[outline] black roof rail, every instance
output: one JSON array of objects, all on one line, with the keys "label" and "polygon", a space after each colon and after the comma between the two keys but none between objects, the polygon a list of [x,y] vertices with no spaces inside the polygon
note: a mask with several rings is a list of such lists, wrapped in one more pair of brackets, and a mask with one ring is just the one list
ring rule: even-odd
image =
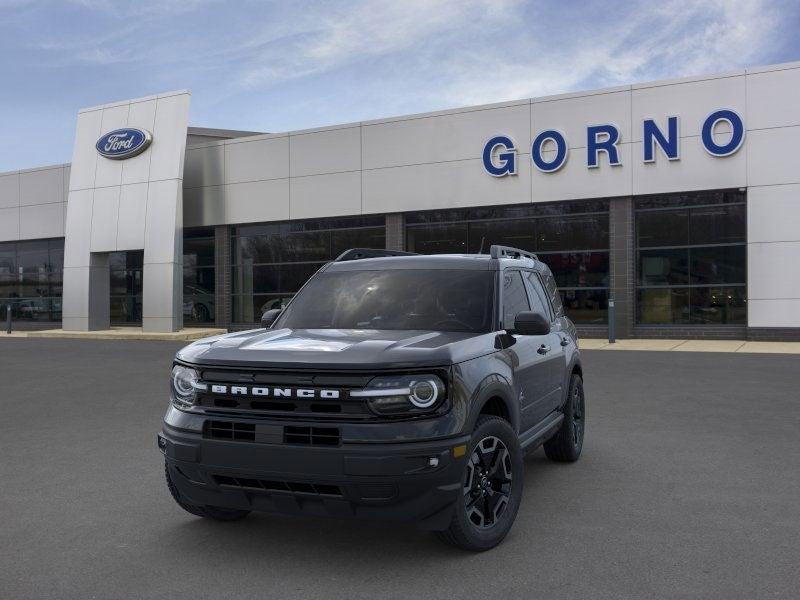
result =
[{"label": "black roof rail", "polygon": [[337,257],[334,261],[335,262],[372,258],[399,256],[408,256],[417,255],[417,253],[401,251],[381,249],[361,248],[353,248],[345,251]]},{"label": "black roof rail", "polygon": [[492,245],[490,248],[490,255],[492,259],[507,258],[517,259],[525,257],[538,262],[538,258],[536,254],[512,247],[500,245]]}]

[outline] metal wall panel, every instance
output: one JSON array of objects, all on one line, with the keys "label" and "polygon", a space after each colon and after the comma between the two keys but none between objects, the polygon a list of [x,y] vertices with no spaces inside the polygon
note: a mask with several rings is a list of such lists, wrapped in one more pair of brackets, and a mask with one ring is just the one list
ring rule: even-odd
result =
[{"label": "metal wall panel", "polygon": [[362,210],[361,193],[361,172],[350,172],[291,178],[290,183],[290,219],[297,219],[361,214]]},{"label": "metal wall panel", "polygon": [[13,207],[11,208],[0,208],[0,241],[15,241],[19,239],[19,207]]},{"label": "metal wall panel", "polygon": [[63,194],[64,166],[25,172],[21,172],[19,176],[19,202],[21,206],[43,204],[59,203],[65,201]]},{"label": "metal wall panel", "polygon": [[117,251],[128,250],[134,250],[144,248],[145,242],[145,219],[147,211],[148,183],[131,184],[120,186],[118,221],[116,231],[116,247]]},{"label": "metal wall panel", "polygon": [[0,175],[0,209],[7,208],[15,208],[19,206],[20,194],[20,177],[19,173],[12,173]]},{"label": "metal wall panel", "polygon": [[753,73],[747,75],[747,110],[748,116],[747,127],[753,129],[762,129],[800,125],[800,69],[792,68]]},{"label": "metal wall panel", "polygon": [[64,222],[64,213],[61,202],[57,204],[45,204],[30,206],[21,206],[19,210],[19,240],[26,240],[44,238],[63,237],[65,229]]},{"label": "metal wall panel", "polygon": [[361,166],[361,126],[324,130],[307,133],[298,133],[290,135],[290,173],[292,177],[360,170]]},{"label": "metal wall panel", "polygon": [[224,167],[225,183],[238,183],[285,178],[289,178],[289,135],[280,137],[263,138],[252,141],[232,140],[224,145],[225,154],[224,161]]}]

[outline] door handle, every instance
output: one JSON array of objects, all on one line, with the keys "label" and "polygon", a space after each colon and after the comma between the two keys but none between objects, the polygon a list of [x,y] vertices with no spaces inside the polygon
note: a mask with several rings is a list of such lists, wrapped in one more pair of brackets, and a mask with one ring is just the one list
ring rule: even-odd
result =
[{"label": "door handle", "polygon": [[547,345],[543,344],[538,348],[537,352],[540,354],[545,354],[549,352],[551,348]]}]

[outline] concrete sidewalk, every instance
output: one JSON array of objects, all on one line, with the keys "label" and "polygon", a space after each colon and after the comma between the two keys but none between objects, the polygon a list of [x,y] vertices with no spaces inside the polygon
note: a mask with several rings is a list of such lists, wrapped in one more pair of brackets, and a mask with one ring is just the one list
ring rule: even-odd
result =
[{"label": "concrete sidewalk", "polygon": [[[689,352],[796,354],[800,354],[800,342],[773,342],[730,340],[686,340],[664,339],[628,339],[618,340],[613,345],[603,339],[581,338],[579,344],[581,349],[590,350],[672,351]],[[141,340],[190,341],[227,333],[227,330],[219,328],[187,328],[171,333],[144,333],[141,328],[129,327],[115,327],[109,330],[85,332],[67,331],[59,329],[32,331],[14,331],[10,335],[0,331],[0,339],[13,338],[59,338],[97,340]]]},{"label": "concrete sidewalk", "polygon": [[800,342],[778,342],[727,340],[681,340],[659,339],[629,339],[617,340],[614,344],[602,339],[582,339],[578,342],[581,349],[592,350],[608,350],[659,351],[741,353],[800,354]]},{"label": "concrete sidewalk", "polygon": [[60,329],[21,331],[13,331],[10,335],[4,331],[0,332],[0,339],[13,338],[49,338],[72,339],[101,340],[148,340],[177,341],[190,341],[227,333],[227,329],[215,328],[185,328],[176,332],[161,333],[145,332],[139,327],[113,327],[108,330],[81,332],[83,331],[67,331]]}]

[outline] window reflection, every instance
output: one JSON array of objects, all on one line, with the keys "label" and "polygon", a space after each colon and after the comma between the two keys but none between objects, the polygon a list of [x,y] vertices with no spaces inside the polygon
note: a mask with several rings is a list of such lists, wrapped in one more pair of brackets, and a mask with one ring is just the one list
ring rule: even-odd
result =
[{"label": "window reflection", "polygon": [[254,323],[259,321],[263,312],[272,308],[281,308],[320,267],[351,247],[385,248],[385,217],[379,216],[347,217],[278,223],[237,226],[233,228],[232,249],[232,320],[236,323]]},{"label": "window reflection", "polygon": [[26,321],[59,322],[62,316],[63,248],[65,243],[62,239],[0,243],[0,319],[6,319],[7,306],[11,305],[12,319]]},{"label": "window reflection", "polygon": [[425,254],[467,253],[487,252],[492,244],[506,245],[538,253],[540,259],[550,267],[558,283],[567,313],[577,323],[601,324],[607,322],[607,305],[609,284],[609,200],[604,200],[585,201],[419,212],[406,214],[406,245],[408,250]]},{"label": "window reflection", "polygon": [[110,288],[110,321],[112,325],[142,325],[143,279],[143,251],[124,251],[109,254]]},{"label": "window reflection", "polygon": [[738,191],[720,191],[655,196],[637,199],[635,206],[637,253],[637,322],[643,324],[688,324],[707,325],[746,324],[746,194]]}]

